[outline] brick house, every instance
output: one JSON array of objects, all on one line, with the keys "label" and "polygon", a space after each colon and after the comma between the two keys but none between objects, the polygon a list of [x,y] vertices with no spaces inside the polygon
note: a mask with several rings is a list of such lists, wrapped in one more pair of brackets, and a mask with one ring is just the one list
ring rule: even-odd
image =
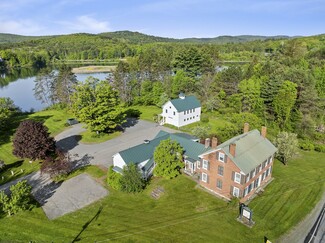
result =
[{"label": "brick house", "polygon": [[210,191],[224,198],[229,199],[233,197],[238,197],[242,203],[249,199],[255,192],[261,188],[271,179],[274,155],[277,150],[275,146],[266,138],[266,127],[262,127],[261,133],[257,130],[248,131],[250,126],[246,122],[244,129],[244,133],[238,136],[232,138],[216,147],[217,142],[215,137],[212,142],[212,149],[200,155],[201,160],[197,165],[196,171],[199,175],[199,184]]}]

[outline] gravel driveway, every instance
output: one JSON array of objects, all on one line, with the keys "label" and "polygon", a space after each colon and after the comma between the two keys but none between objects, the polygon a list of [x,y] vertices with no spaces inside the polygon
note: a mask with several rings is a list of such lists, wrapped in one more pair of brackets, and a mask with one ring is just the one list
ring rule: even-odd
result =
[{"label": "gravel driveway", "polygon": [[57,146],[68,152],[72,156],[72,160],[79,161],[83,164],[87,164],[90,163],[96,165],[101,165],[107,168],[113,163],[112,156],[120,151],[134,146],[141,143],[146,139],[153,139],[160,130],[163,130],[169,132],[176,132],[175,130],[161,126],[155,123],[141,120],[132,120],[134,119],[128,121],[128,122],[123,133],[118,137],[99,144],[83,144],[79,142],[81,138],[80,133],[84,131],[83,124],[77,124],[68,129],[56,136]]}]

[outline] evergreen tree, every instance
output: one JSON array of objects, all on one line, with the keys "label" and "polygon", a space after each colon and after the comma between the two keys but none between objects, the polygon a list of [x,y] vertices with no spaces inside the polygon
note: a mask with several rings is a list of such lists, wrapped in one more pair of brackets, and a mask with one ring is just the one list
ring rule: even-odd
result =
[{"label": "evergreen tree", "polygon": [[138,166],[133,163],[131,163],[129,164],[123,168],[123,174],[121,178],[120,179],[121,186],[121,190],[129,193],[136,192],[140,192],[145,188],[146,184],[145,180],[142,177],[142,175],[140,171],[139,170]]}]

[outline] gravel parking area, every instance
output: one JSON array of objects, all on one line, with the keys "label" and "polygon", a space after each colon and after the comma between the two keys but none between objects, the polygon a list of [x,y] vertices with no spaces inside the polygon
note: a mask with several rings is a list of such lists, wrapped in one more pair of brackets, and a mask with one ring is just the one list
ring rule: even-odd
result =
[{"label": "gravel parking area", "polygon": [[[43,203],[42,207],[45,213],[50,220],[54,219],[68,213],[75,211],[84,207],[108,195],[108,191],[88,175],[84,173],[69,180],[62,183],[59,187],[55,188],[52,195],[47,199],[42,202],[42,198],[37,199]],[[45,191],[44,195],[48,194]],[[42,193],[39,194],[42,195]]]}]

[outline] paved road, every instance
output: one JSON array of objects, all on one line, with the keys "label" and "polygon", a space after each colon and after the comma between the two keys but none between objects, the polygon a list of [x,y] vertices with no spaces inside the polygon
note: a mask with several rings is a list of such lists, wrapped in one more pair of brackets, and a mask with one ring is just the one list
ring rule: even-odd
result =
[{"label": "paved road", "polygon": [[[302,222],[301,222],[288,233],[282,236],[278,241],[278,242],[283,243],[304,243],[306,237],[309,233],[317,219],[325,203],[325,193],[324,191],[322,198],[309,215],[308,214]],[[325,223],[324,219],[323,219],[318,231],[317,236],[319,236],[312,241],[312,243],[325,243],[324,234],[325,227]]]},{"label": "paved road", "polygon": [[81,138],[80,133],[85,130],[82,124],[73,125],[70,129],[66,130],[55,137],[57,142],[57,146],[62,148],[63,150],[68,151],[72,158],[77,163],[79,160],[80,166],[89,163],[97,165],[101,165],[107,168],[113,163],[112,156],[120,151],[131,147],[141,143],[146,139],[153,139],[160,130],[163,130],[169,132],[176,132],[175,130],[161,126],[151,122],[140,120],[131,120],[122,135],[118,137],[99,144],[83,144],[79,142]]}]

